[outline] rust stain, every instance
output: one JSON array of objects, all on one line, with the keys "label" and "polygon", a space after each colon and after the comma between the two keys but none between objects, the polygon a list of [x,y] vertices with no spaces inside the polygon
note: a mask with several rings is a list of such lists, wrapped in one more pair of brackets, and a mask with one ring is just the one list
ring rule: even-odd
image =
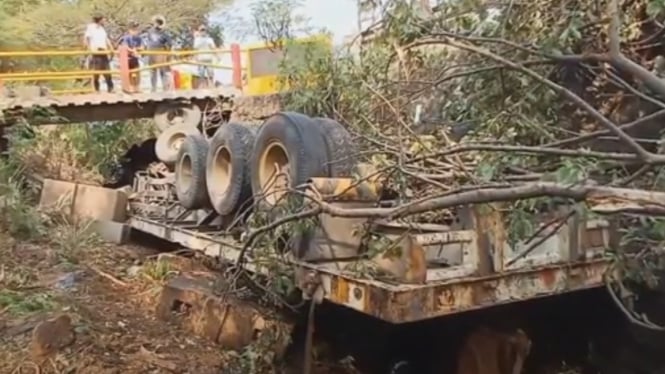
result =
[{"label": "rust stain", "polygon": [[446,289],[442,289],[439,294],[438,299],[438,305],[440,309],[444,309],[445,310],[453,308],[455,306],[456,300],[453,290],[448,288]]},{"label": "rust stain", "polygon": [[582,248],[585,249],[601,247],[604,245],[604,241],[603,234],[606,229],[598,228],[589,229],[583,230],[583,241]]},{"label": "rust stain", "polygon": [[539,277],[543,282],[544,284],[548,289],[553,287],[556,281],[556,273],[554,270],[550,269],[544,269],[538,273]]},{"label": "rust stain", "polygon": [[335,180],[336,184],[332,186],[333,194],[335,196],[345,196],[351,200],[357,200],[359,196],[358,190],[355,188],[353,188],[353,180],[350,178],[340,178]]},{"label": "rust stain", "polygon": [[490,302],[496,299],[496,294],[499,287],[499,282],[495,281],[489,281],[476,286],[472,287],[471,292],[471,301],[473,304],[480,305]]},{"label": "rust stain", "polygon": [[363,308],[367,312],[374,315],[381,315],[382,312],[388,310],[391,314],[395,312],[395,308],[387,308],[388,305],[392,304],[388,293],[376,288],[369,288],[363,291],[366,291]]},{"label": "rust stain", "polygon": [[[504,245],[507,236],[503,221],[502,204],[496,203],[492,203],[474,206],[472,211],[475,223],[475,230],[478,236],[478,245],[482,252],[479,270],[482,274],[488,274],[491,270],[498,272],[503,270]],[[493,261],[485,256],[491,253],[493,248]]]},{"label": "rust stain", "polygon": [[[359,288],[362,292],[363,293],[354,295],[349,295],[349,297],[358,297],[362,296],[362,300],[363,302],[362,306],[362,310],[366,312],[372,310],[371,308],[375,305],[377,304],[377,303],[372,296],[371,288],[365,285],[361,285],[363,286],[358,288],[357,287],[356,292]],[[380,309],[375,309],[378,310]]]},{"label": "rust stain", "polygon": [[331,291],[332,295],[331,295],[334,299],[333,301],[340,303],[349,303],[349,284],[344,278],[340,277],[334,283],[333,289]]}]

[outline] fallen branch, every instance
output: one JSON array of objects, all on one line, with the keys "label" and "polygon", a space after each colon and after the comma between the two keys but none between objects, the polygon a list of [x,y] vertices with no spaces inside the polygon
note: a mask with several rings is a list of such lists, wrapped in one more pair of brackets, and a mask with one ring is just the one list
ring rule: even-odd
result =
[{"label": "fallen branch", "polygon": [[[304,196],[314,206],[294,214],[276,220],[249,233],[241,250],[236,263],[239,267],[243,263],[246,252],[250,249],[259,235],[269,232],[286,223],[315,216],[321,213],[329,214],[334,217],[378,219],[395,220],[423,213],[460,206],[486,203],[511,201],[549,196],[566,198],[578,201],[585,201],[594,212],[604,214],[625,212],[665,216],[665,192],[661,192],[591,185],[581,185],[573,186],[550,182],[532,182],[514,186],[507,184],[503,185],[475,186],[473,190],[463,189],[417,200],[391,208],[344,208],[327,203],[308,194],[297,191],[290,192]],[[536,247],[541,243],[537,243],[529,247]],[[520,258],[514,258],[513,262]]]},{"label": "fallen branch", "polygon": [[576,213],[575,209],[563,216],[556,219],[544,225],[526,241],[523,243],[527,244],[548,228],[552,227],[549,233],[539,238],[539,239],[532,243],[524,250],[506,262],[505,266],[508,267],[512,265],[519,260],[526,257],[537,248],[541,246],[544,242],[557,233],[568,221]]},{"label": "fallen branch", "polygon": [[143,360],[148,363],[169,371],[173,372],[177,370],[177,363],[167,360],[163,358],[158,354],[154,352],[148,350],[143,346],[141,346],[137,356]]},{"label": "fallen branch", "polygon": [[611,62],[618,70],[630,73],[633,76],[644,83],[644,85],[652,91],[658,94],[661,98],[665,97],[665,81],[659,78],[645,68],[626,57],[620,50],[620,37],[619,33],[621,24],[620,17],[620,12],[618,0],[611,0],[608,7],[608,11],[610,18],[610,25],[608,33],[609,41],[609,55]]},{"label": "fallen branch", "polygon": [[[550,182],[532,182],[514,186],[482,188],[426,199],[422,199],[391,208],[343,208],[331,205],[322,201],[312,201],[318,204],[322,213],[326,213],[336,217],[357,218],[381,218],[393,220],[432,211],[466,205],[511,201],[549,196],[566,198],[578,201],[586,201],[592,211],[603,214],[625,212],[653,215],[665,215],[665,192],[661,192],[610,187],[591,185],[579,185],[573,186]],[[317,210],[311,210],[307,212],[314,215]],[[271,223],[270,229],[274,228]]]},{"label": "fallen branch", "polygon": [[244,260],[246,251],[251,247],[256,239],[262,234],[273,230],[284,224],[294,221],[307,218],[312,217],[320,213],[323,210],[319,208],[313,208],[291,215],[284,217],[250,232],[245,239],[245,243],[241,249],[235,265],[240,268]]},{"label": "fallen branch", "polygon": [[[552,148],[575,145],[588,141],[601,136],[610,135],[612,134],[609,130],[601,130],[582,135],[572,138],[545,144],[544,147]],[[665,109],[650,114],[623,125],[619,126],[620,129],[625,131],[646,123],[650,121],[660,119],[665,116]]]},{"label": "fallen branch", "polygon": [[[528,76],[543,84],[559,94],[567,98],[577,106],[582,109],[628,146],[644,161],[648,163],[652,163],[657,160],[663,159],[663,157],[647,151],[631,137],[619,128],[611,121],[583,99],[568,89],[550,80],[521,64],[516,63],[485,49],[470,44],[457,41],[450,37],[446,36],[439,39],[428,39],[413,43],[405,47],[405,49],[411,48],[425,44],[443,44],[480,55],[498,62],[511,69],[519,71]],[[662,91],[665,92],[665,86]]]},{"label": "fallen branch", "polygon": [[665,327],[653,323],[644,315],[640,316],[625,305],[621,297],[614,288],[613,284],[617,285],[618,288],[625,291],[625,288],[621,280],[616,278],[614,274],[616,270],[616,263],[613,263],[610,268],[605,272],[604,279],[606,288],[612,300],[623,314],[627,317],[630,322],[646,329],[657,331],[665,331]]},{"label": "fallen branch", "polygon": [[88,265],[89,268],[99,275],[122,287],[129,287],[129,284],[120,280],[117,278],[105,272],[93,265]]},{"label": "fallen branch", "polygon": [[636,155],[627,153],[615,153],[597,152],[585,150],[575,150],[528,146],[518,146],[497,144],[475,143],[469,143],[451,147],[444,150],[412,159],[406,161],[409,163],[417,162],[429,158],[438,157],[442,157],[453,154],[474,151],[491,151],[530,154],[537,154],[558,156],[567,157],[585,157],[628,162],[633,161],[640,161]]}]

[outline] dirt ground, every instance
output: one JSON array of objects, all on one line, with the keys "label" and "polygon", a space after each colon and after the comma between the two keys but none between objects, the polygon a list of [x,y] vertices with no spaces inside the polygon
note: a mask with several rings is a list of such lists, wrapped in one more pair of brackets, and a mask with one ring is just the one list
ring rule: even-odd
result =
[{"label": "dirt ground", "polygon": [[[74,254],[64,253],[51,246],[18,242],[0,233],[0,347],[0,373],[153,373],[170,372],[206,374],[222,372],[226,354],[213,343],[187,333],[181,326],[156,319],[154,310],[161,283],[170,273],[179,271],[169,262],[156,260],[156,253],[139,246],[114,246],[99,242]],[[61,315],[69,316],[75,337],[73,341],[46,358],[32,345],[34,327],[41,322]]]},{"label": "dirt ground", "polygon": [[[71,229],[68,234],[43,245],[17,241],[0,232],[0,347],[0,374],[37,373],[88,373],[92,374],[129,373],[233,373],[228,363],[239,355],[221,349],[217,344],[188,332],[177,319],[168,322],[157,319],[155,312],[161,287],[169,277],[183,271],[191,271],[193,266],[203,266],[191,261],[180,261],[182,257],[160,255],[156,250],[133,244],[121,246],[107,244]],[[353,334],[354,327],[344,328],[351,331],[352,340],[337,342],[339,346],[349,347],[355,343],[365,348],[377,345],[376,339],[369,339],[365,344],[362,337],[380,336],[383,326],[372,331],[367,321],[358,320],[359,329],[370,329],[360,335]],[[339,324],[343,314],[336,311],[332,317],[323,315],[323,330],[330,329],[334,337],[347,322]],[[354,373],[354,369],[331,368],[329,363],[317,362],[314,373]],[[47,324],[63,314],[71,319],[71,326],[58,329]],[[243,368],[238,372],[264,374],[260,371]],[[426,341],[425,334],[418,333],[418,340]],[[423,326],[427,330],[432,331],[437,328]],[[68,336],[71,332],[74,336],[73,342]],[[459,325],[452,319],[449,324]],[[45,334],[35,333],[46,329]],[[427,346],[438,340],[433,339]]]},{"label": "dirt ground", "polygon": [[[265,374],[273,372],[260,345],[237,352],[222,349],[219,345],[186,329],[183,319],[175,313],[170,321],[158,320],[156,311],[162,286],[175,275],[209,271],[202,262],[153,249],[163,247],[132,244],[118,246],[103,242],[87,230],[72,226],[64,226],[49,234],[47,242],[35,243],[15,240],[0,230],[0,348],[0,374],[45,373],[107,374],[118,373],[240,373]],[[359,373],[350,365],[317,358],[313,368],[313,374]],[[295,357],[282,372],[301,373],[302,357],[296,349]]]},{"label": "dirt ground", "polygon": [[[49,233],[48,242],[35,243],[15,240],[0,231],[0,367],[0,374],[41,373],[88,373],[92,374],[129,373],[266,373],[243,365],[238,372],[237,361],[255,363],[262,360],[261,352],[251,351],[245,355],[223,350],[218,344],[190,333],[177,318],[167,322],[156,318],[156,307],[162,286],[172,275],[203,265],[172,255],[165,256],[150,248],[134,244],[119,246],[105,243],[70,226],[65,232]],[[328,335],[325,341],[347,352],[332,358],[317,355],[320,347],[315,340],[314,354],[317,360],[313,374],[358,373],[350,364],[339,365],[347,357],[361,358],[363,352],[381,362],[400,357],[396,355],[370,351],[388,340],[419,341],[419,345],[407,344],[420,355],[428,347],[434,350],[433,357],[446,356],[450,364],[454,363],[455,342],[462,341],[462,332],[482,321],[520,316],[531,333],[534,343],[525,373],[582,373],[567,364],[583,364],[588,358],[589,336],[605,331],[601,336],[608,347],[600,347],[607,362],[604,366],[617,368],[625,360],[625,367],[659,367],[660,363],[642,357],[646,351],[643,345],[628,344],[629,340],[620,327],[623,316],[610,316],[614,309],[602,293],[595,291],[569,297],[553,298],[523,305],[509,305],[496,310],[471,313],[425,324],[415,329],[406,327],[395,335],[386,335],[386,326],[337,308],[317,314],[317,334]],[[653,343],[649,347],[662,346],[660,334]],[[630,370],[616,372],[636,374],[643,371]],[[587,373],[614,373],[604,369]],[[436,372],[452,372],[437,366]],[[303,370],[291,369],[288,373],[301,373]]]}]

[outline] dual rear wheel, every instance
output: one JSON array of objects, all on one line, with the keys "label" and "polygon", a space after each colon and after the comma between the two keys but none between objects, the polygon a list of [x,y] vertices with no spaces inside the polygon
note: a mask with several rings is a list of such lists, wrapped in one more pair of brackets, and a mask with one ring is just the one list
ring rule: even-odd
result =
[{"label": "dual rear wheel", "polygon": [[231,122],[220,127],[208,143],[201,133],[187,135],[178,152],[176,166],[176,193],[183,207],[190,209],[212,208],[221,215],[235,214],[252,206],[267,207],[277,204],[288,188],[296,188],[306,183],[308,179],[315,177],[341,177],[350,176],[355,166],[354,156],[355,150],[350,134],[342,125],[333,120],[309,117],[299,113],[283,112],[271,116],[258,128]]}]

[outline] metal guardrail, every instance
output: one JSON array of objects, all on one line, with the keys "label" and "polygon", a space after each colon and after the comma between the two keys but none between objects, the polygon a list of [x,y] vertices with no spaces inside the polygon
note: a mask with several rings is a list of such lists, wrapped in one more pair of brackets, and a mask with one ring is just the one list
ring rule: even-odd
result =
[{"label": "metal guardrail", "polygon": [[[81,57],[95,55],[113,55],[118,57],[119,69],[97,70],[45,71],[0,73],[0,90],[5,82],[29,82],[91,79],[93,75],[102,75],[109,74],[113,76],[119,76],[123,91],[129,92],[130,88],[129,79],[131,74],[139,73],[162,67],[170,67],[178,65],[187,65],[204,66],[216,69],[232,70],[233,83],[234,87],[242,90],[242,76],[241,49],[238,44],[232,44],[229,49],[202,50],[154,51],[141,51],[139,55],[144,56],[166,55],[171,58],[168,62],[153,64],[133,69],[129,69],[129,50],[127,46],[120,46],[117,50],[95,51],[72,50],[68,51],[26,51],[0,52],[0,58],[60,57],[75,56]],[[231,65],[199,62],[184,58],[202,54],[212,54],[219,55],[231,53]],[[51,94],[71,94],[92,92],[92,88],[70,88],[61,90],[52,90]]]}]

